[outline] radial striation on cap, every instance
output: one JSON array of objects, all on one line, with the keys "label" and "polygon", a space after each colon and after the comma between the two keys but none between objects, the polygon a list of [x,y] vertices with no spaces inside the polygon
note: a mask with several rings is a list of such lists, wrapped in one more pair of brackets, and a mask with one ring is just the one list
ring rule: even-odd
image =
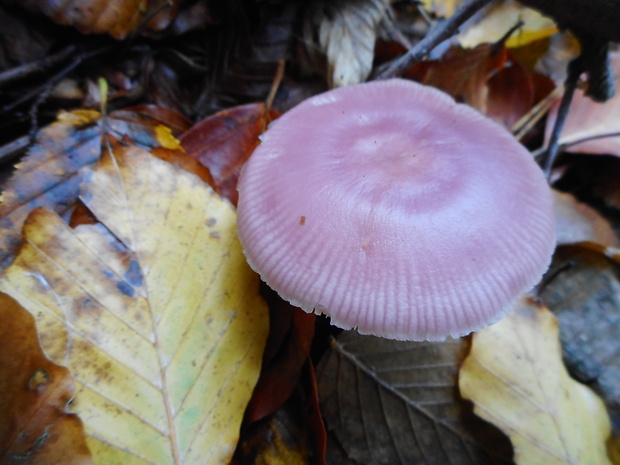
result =
[{"label": "radial striation on cap", "polygon": [[280,296],[305,310],[327,313],[335,325],[385,337],[412,340],[435,340],[461,336],[493,323],[510,310],[513,301],[538,281],[548,266],[555,245],[551,193],[544,176],[527,151],[503,128],[438,90],[396,78],[336,89],[309,99],[286,113],[263,134],[261,143],[244,167],[239,181],[238,232],[249,263]]}]

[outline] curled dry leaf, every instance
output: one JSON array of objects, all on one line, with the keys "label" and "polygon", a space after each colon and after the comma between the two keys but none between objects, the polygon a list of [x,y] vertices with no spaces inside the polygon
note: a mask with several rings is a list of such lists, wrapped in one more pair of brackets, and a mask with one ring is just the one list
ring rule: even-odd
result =
[{"label": "curled dry leaf", "polygon": [[[97,34],[106,33],[118,40],[123,39],[136,30],[140,25],[154,10],[159,8],[162,2],[158,0],[72,0],[60,2],[52,0],[5,0],[6,3],[19,5],[37,13],[42,13],[61,24],[74,26],[81,32],[87,34]],[[147,22],[147,30],[158,31],[164,29],[175,18],[179,0],[167,0],[168,5]]]},{"label": "curled dry leaf", "polygon": [[584,203],[578,202],[576,198],[571,194],[553,190],[553,198],[556,227],[556,239],[558,244],[567,244],[587,241],[596,243],[606,246],[619,247],[620,243],[609,222],[595,210]]},{"label": "curled dry leaf", "polygon": [[268,310],[258,294],[258,277],[248,268],[235,233],[236,217],[232,207],[194,176],[158,159],[138,147],[116,144],[86,177],[80,198],[102,223],[70,229],[54,214],[39,208],[30,214],[24,227],[24,245],[0,281],[0,287],[35,315],[43,348],[52,359],[67,365],[76,379],[77,391],[74,407],[85,423],[87,441],[97,464],[205,464],[228,463],[237,442],[242,415],[260,371],[261,358],[268,330]]},{"label": "curled dry leaf", "polygon": [[[86,110],[60,113],[56,122],[41,131],[36,141],[5,186],[0,203],[0,268],[6,267],[11,260],[21,240],[20,233],[23,222],[29,212],[38,207],[44,207],[63,215],[71,209],[78,195],[79,186],[83,179],[80,169],[97,161],[101,155],[101,147],[104,133],[111,134],[120,139],[127,135],[146,148],[160,147],[171,150],[176,149],[179,142],[174,138],[187,128],[187,122],[174,112],[153,107],[138,107],[114,112],[104,122],[99,112]],[[168,123],[174,128],[169,130]]]},{"label": "curled dry leaf", "polygon": [[[607,134],[620,133],[620,92],[616,92],[615,96],[604,103],[598,103],[585,96],[583,90],[576,89],[568,115],[563,127],[559,143],[566,146],[567,151],[573,152],[614,155],[620,157],[620,134],[613,137],[600,137]],[[615,73],[616,79],[615,86],[620,89],[620,52],[610,53],[611,66]],[[546,131],[546,144],[549,140],[557,115],[559,101],[551,111],[547,120]]]},{"label": "curled dry leaf", "polygon": [[549,307],[559,320],[564,362],[572,375],[578,380],[587,384],[602,397],[612,418],[618,436],[620,436],[620,279],[620,257],[610,257],[603,247],[592,244],[582,244],[558,248],[539,294],[543,303]]},{"label": "curled dry leaf", "polygon": [[496,324],[484,329],[474,335],[471,351],[460,370],[459,383],[461,394],[474,402],[476,414],[497,426],[510,436],[515,450],[515,461],[519,464],[609,464],[605,443],[610,433],[610,424],[604,404],[591,390],[570,378],[562,362],[557,320],[548,310],[523,299],[509,315]]},{"label": "curled dry leaf", "polygon": [[371,71],[374,55],[374,47],[379,24],[387,12],[388,0],[353,0],[351,1],[335,2],[319,1],[311,9],[304,23],[304,40],[307,51],[312,58],[315,54],[315,50],[319,50],[327,58],[327,79],[330,87],[338,87],[356,84],[365,81]]},{"label": "curled dry leaf", "polygon": [[346,451],[353,460],[363,464],[506,464],[511,463],[511,449],[505,437],[498,431],[469,413],[467,406],[458,396],[456,385],[458,365],[465,355],[469,344],[467,339],[449,340],[445,342],[405,342],[360,335],[354,331],[345,331],[337,339],[318,367],[319,392],[323,414],[329,429],[333,431]]},{"label": "curled dry leaf", "polygon": [[55,465],[86,465],[91,463],[91,457],[85,442],[83,426],[79,418],[66,409],[75,392],[75,387],[67,369],[52,362],[44,356],[39,343],[33,317],[13,299],[5,294],[0,293],[0,382],[0,411],[2,415],[0,423],[0,464]]}]

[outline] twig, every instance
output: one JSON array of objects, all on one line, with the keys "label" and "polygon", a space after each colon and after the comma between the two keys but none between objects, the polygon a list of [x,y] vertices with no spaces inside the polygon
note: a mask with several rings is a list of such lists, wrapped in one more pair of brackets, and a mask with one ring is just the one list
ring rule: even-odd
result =
[{"label": "twig", "polygon": [[33,74],[42,73],[64,61],[76,53],[76,47],[73,45],[69,45],[55,54],[22,65],[5,71],[0,73],[0,87],[4,86],[14,81],[26,78]]},{"label": "twig", "polygon": [[[568,142],[559,144],[559,148],[563,150],[582,143],[590,141],[595,140],[614,137],[620,137],[620,131],[616,132],[612,132],[599,134],[585,137]],[[546,147],[542,147],[532,152],[532,155],[536,158],[540,157],[546,153],[548,149]]]},{"label": "twig", "polygon": [[[276,95],[278,89],[281,83],[282,79],[284,75],[285,65],[285,60],[281,59],[278,62],[278,67],[274,76],[269,94],[265,102],[265,116],[263,120],[265,124],[269,121],[269,112],[271,108]],[[262,131],[266,130],[266,126]]]},{"label": "twig", "polygon": [[460,26],[486,5],[493,0],[468,0],[453,16],[446,20],[438,23],[430,29],[427,35],[404,55],[389,64],[384,68],[379,70],[376,79],[386,79],[400,75],[407,69],[423,59],[438,45],[445,40],[457,33]]},{"label": "twig", "polygon": [[580,56],[569,63],[568,70],[568,74],[565,82],[564,91],[557,115],[548,145],[546,157],[543,164],[543,170],[549,180],[551,174],[551,170],[559,150],[559,140],[562,128],[568,115],[568,111],[580,76],[584,71],[583,63]]}]

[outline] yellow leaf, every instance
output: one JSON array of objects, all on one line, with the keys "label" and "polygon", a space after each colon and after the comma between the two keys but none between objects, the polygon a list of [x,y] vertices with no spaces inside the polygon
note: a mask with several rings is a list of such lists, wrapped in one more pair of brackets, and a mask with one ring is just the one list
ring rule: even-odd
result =
[{"label": "yellow leaf", "polygon": [[453,15],[456,11],[461,2],[458,0],[421,0],[422,4],[426,10],[431,12],[440,17],[449,17]]},{"label": "yellow leaf", "polygon": [[514,32],[506,42],[506,46],[510,48],[520,47],[534,41],[548,37],[558,32],[557,26],[551,18],[544,16],[536,10],[528,8],[513,0],[509,0],[494,5],[483,18],[458,36],[458,42],[465,48],[473,48],[482,43],[494,43],[501,39],[513,26],[522,21],[523,25],[520,29]]},{"label": "yellow leaf", "polygon": [[601,465],[610,463],[606,455],[605,442],[610,434],[611,427],[604,404],[591,390],[570,378],[563,364],[557,321],[551,312],[523,299],[509,315],[499,322],[475,334],[471,352],[460,370],[459,385],[462,396],[474,402],[476,414],[500,428],[511,438],[515,451],[515,461],[519,464],[581,464]]},{"label": "yellow leaf", "polygon": [[236,233],[236,214],[230,205],[194,176],[156,158],[141,149],[117,144],[87,176],[81,198],[103,224],[84,225],[72,230],[54,213],[39,209],[30,214],[24,227],[24,243],[19,254],[0,281],[0,288],[14,297],[35,316],[43,348],[53,361],[66,365],[75,377],[77,390],[74,408],[84,422],[95,464],[207,464],[228,463],[237,443],[242,416],[257,379],[268,328],[268,310],[257,293],[258,279],[246,264]]}]

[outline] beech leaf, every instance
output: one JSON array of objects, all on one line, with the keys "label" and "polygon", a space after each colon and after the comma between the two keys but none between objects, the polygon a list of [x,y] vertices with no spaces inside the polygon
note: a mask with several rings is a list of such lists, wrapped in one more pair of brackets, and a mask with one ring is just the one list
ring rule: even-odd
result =
[{"label": "beech leaf", "polygon": [[314,48],[318,48],[327,58],[328,68],[327,77],[330,87],[338,87],[356,84],[365,81],[371,71],[374,55],[374,48],[379,24],[385,15],[388,7],[388,0],[357,0],[349,2],[319,3],[319,8],[315,8],[311,18],[306,24],[304,38],[308,52],[312,54]]},{"label": "beech leaf", "polygon": [[459,384],[462,395],[474,402],[476,414],[497,426],[510,436],[515,450],[515,461],[519,464],[610,464],[604,445],[612,430],[603,402],[588,388],[570,378],[562,362],[562,358],[557,320],[549,310],[522,299],[511,313],[499,322],[476,333],[473,338],[472,348],[460,371]]},{"label": "beech leaf", "polygon": [[56,121],[40,132],[26,157],[17,165],[14,173],[5,185],[0,201],[0,268],[4,268],[12,259],[21,239],[19,234],[24,221],[30,211],[38,207],[43,207],[64,215],[74,206],[82,179],[81,168],[97,161],[101,157],[102,136],[105,132],[119,139],[127,135],[146,148],[176,149],[179,143],[175,136],[185,129],[186,123],[182,117],[175,112],[151,106],[142,106],[113,112],[106,118],[101,118],[101,113],[90,110],[78,110],[60,113]]},{"label": "beech leaf", "polygon": [[258,292],[258,277],[248,268],[236,235],[236,214],[228,202],[217,195],[197,177],[156,158],[138,147],[115,144],[92,171],[86,174],[81,199],[102,224],[80,225],[73,231],[55,214],[38,208],[29,215],[24,227],[24,245],[0,281],[0,288],[18,300],[36,318],[42,346],[53,361],[67,365],[76,381],[77,391],[74,408],[84,422],[88,443],[96,464],[228,464],[237,443],[242,416],[260,371],[261,360],[268,329],[268,311]]},{"label": "beech leaf", "polygon": [[489,9],[482,19],[459,35],[457,40],[464,48],[472,48],[484,43],[494,43],[502,39],[511,28],[521,21],[523,25],[508,38],[505,45],[510,48],[519,47],[541,39],[549,37],[559,32],[554,20],[533,9],[529,8],[514,0],[507,0],[495,4]]},{"label": "beech leaf", "polygon": [[328,427],[334,432],[345,450],[353,460],[365,464],[504,464],[511,463],[511,448],[503,434],[469,413],[468,406],[458,397],[456,382],[458,366],[468,349],[468,341],[463,339],[440,342],[411,342],[390,340],[373,336],[363,336],[353,331],[345,331],[333,343],[331,349],[320,363],[317,371],[322,411]]}]

